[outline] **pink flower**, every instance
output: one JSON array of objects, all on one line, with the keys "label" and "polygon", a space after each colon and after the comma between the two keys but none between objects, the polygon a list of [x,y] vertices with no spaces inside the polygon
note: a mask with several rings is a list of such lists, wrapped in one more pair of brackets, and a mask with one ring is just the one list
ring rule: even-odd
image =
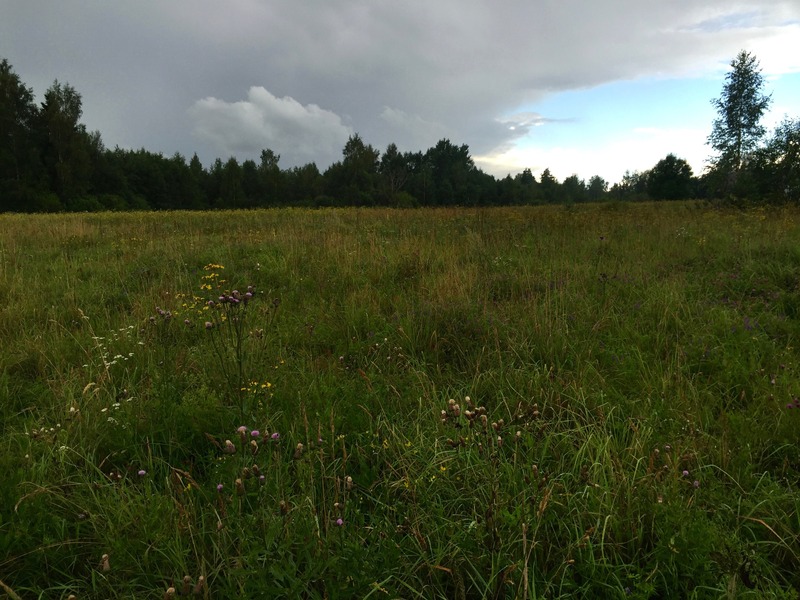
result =
[{"label": "pink flower", "polygon": [[337,526],[343,526],[344,523],[342,518],[338,518],[335,522]]}]

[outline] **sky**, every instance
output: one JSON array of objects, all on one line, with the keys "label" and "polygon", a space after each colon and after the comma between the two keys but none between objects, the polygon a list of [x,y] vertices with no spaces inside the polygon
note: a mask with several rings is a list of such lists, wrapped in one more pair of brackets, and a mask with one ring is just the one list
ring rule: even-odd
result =
[{"label": "sky", "polygon": [[787,116],[800,119],[800,0],[435,0],[0,0],[0,58],[6,58],[39,102],[55,80],[72,85],[83,96],[83,124],[100,132],[106,146],[192,156],[195,152],[207,167],[216,158],[258,159],[263,148],[278,152],[282,169],[314,162],[322,171],[341,157],[345,141],[355,133],[382,152],[392,142],[402,151],[424,151],[444,137],[457,145],[467,144],[477,167],[499,178],[530,168],[537,178],[546,167],[560,180],[574,173],[586,180],[596,174],[614,184],[624,173],[649,169],[670,152],[686,160],[699,175],[714,152],[706,143],[716,111],[710,101],[720,95],[729,64],[741,49],[752,52],[759,60],[773,104],[762,122],[771,128]]}]

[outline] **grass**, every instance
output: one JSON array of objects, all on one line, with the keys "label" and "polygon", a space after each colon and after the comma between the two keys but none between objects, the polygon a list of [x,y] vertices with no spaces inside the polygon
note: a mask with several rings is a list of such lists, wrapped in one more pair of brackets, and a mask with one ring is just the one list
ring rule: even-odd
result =
[{"label": "grass", "polygon": [[9,597],[205,597],[336,598],[797,597],[800,586],[800,495],[798,339],[800,324],[800,209],[729,211],[686,203],[466,210],[280,210],[245,212],[0,216],[0,360],[0,584]]}]

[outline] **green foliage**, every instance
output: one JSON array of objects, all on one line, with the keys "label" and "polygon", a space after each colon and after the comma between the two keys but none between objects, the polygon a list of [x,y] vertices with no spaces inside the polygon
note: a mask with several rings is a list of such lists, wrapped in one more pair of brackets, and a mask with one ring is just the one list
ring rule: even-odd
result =
[{"label": "green foliage", "polygon": [[726,76],[726,80],[720,98],[711,101],[718,113],[718,118],[714,121],[709,143],[719,154],[717,162],[725,165],[734,171],[740,170],[767,130],[759,123],[772,98],[763,94],[764,81],[756,56],[746,51],[741,51],[730,64],[731,70]]},{"label": "green foliage", "polygon": [[669,200],[688,199],[693,197],[693,176],[691,167],[685,160],[670,154],[661,160],[647,173],[647,190],[650,197],[655,200]]}]

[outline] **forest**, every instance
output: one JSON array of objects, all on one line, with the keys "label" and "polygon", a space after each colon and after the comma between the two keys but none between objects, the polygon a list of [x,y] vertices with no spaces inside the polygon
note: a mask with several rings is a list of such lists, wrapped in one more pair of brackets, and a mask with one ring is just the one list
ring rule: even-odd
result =
[{"label": "forest", "polygon": [[721,117],[714,123],[708,143],[719,153],[702,175],[693,173],[687,161],[670,153],[645,172],[627,171],[621,181],[612,185],[597,174],[586,181],[574,174],[560,181],[546,168],[537,179],[530,169],[498,179],[475,166],[468,146],[443,139],[424,151],[401,152],[393,142],[382,152],[354,133],[346,142],[341,159],[322,171],[313,163],[283,169],[279,154],[266,147],[257,159],[218,158],[206,168],[195,153],[190,159],[178,153],[168,157],[145,149],[105,148],[100,131],[89,131],[82,122],[82,96],[73,86],[56,80],[46,91],[41,104],[6,59],[0,60],[0,212],[75,212],[111,210],[226,209],[289,206],[386,206],[391,207],[532,205],[631,200],[718,199],[743,203],[795,203],[800,197],[800,120],[786,117],[768,138],[759,121],[771,100],[762,90],[764,83],[754,56],[744,51],[735,60],[720,98],[713,101]]}]

